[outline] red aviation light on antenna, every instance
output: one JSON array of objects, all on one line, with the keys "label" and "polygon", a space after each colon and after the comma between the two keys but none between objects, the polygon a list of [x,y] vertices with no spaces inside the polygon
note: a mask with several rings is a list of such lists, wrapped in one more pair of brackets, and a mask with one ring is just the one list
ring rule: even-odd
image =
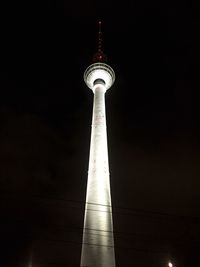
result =
[{"label": "red aviation light on antenna", "polygon": [[105,54],[101,51],[98,51],[93,57],[93,62],[97,63],[98,62],[107,62],[107,58]]}]

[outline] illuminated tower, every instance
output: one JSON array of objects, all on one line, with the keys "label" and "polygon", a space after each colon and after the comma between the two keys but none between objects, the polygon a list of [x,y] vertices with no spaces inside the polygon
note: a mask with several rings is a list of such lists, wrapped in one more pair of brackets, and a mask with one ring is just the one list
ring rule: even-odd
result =
[{"label": "illuminated tower", "polygon": [[110,188],[107,142],[106,120],[105,105],[105,92],[113,85],[115,78],[115,74],[112,68],[106,64],[106,57],[101,48],[102,41],[101,22],[99,22],[99,39],[98,52],[94,55],[93,62],[86,70],[84,74],[84,80],[87,85],[94,93],[92,124],[89,163],[87,189],[83,235],[81,259],[81,267],[115,267],[115,257],[113,233],[112,210]]}]

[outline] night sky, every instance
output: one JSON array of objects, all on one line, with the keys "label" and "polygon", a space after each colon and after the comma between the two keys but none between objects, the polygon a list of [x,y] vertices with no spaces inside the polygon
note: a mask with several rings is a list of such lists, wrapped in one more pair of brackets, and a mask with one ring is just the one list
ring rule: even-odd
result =
[{"label": "night sky", "polygon": [[199,258],[200,246],[200,141],[199,73],[200,51],[199,29],[200,25],[199,8],[184,1],[119,1],[119,3],[108,1],[60,1],[55,1],[6,4],[3,9],[4,16],[1,25],[0,117],[0,234],[1,238],[0,267],[78,267],[80,263],[81,243],[87,180],[93,95],[92,91],[85,86],[83,79],[83,74],[97,48],[98,19],[102,19],[103,49],[108,57],[108,62],[116,72],[116,83],[106,93],[108,143],[117,267],[167,267],[168,260],[172,261],[175,267],[189,267],[200,266]]}]

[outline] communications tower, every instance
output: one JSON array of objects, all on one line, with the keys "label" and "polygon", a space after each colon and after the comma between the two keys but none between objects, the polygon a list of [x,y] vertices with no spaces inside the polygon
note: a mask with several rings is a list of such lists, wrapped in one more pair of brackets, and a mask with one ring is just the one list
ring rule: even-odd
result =
[{"label": "communications tower", "polygon": [[107,61],[106,57],[102,50],[102,41],[101,22],[99,22],[99,27],[98,50],[93,59],[93,63],[86,70],[84,74],[84,80],[86,84],[93,92],[94,96],[92,122],[90,148],[89,163],[86,198],[84,224],[80,267],[115,267],[115,256],[113,232],[112,209],[110,187],[107,141],[106,121],[105,102],[105,92],[111,87],[115,80],[115,74],[112,68],[106,63]]}]

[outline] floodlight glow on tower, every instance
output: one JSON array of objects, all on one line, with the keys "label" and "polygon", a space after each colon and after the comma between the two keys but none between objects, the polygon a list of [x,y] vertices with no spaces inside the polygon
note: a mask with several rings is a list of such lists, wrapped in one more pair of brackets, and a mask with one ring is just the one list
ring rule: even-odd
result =
[{"label": "floodlight glow on tower", "polygon": [[84,80],[87,86],[93,91],[94,95],[91,135],[89,163],[86,198],[84,224],[81,258],[81,267],[115,267],[115,257],[113,231],[112,210],[110,187],[109,166],[108,159],[107,138],[106,123],[105,100],[105,92],[111,87],[115,80],[115,74],[113,70],[106,62],[106,57],[101,48],[102,43],[101,22],[99,22],[99,39],[98,52],[94,55],[93,60],[94,63],[87,68],[84,74]]}]

